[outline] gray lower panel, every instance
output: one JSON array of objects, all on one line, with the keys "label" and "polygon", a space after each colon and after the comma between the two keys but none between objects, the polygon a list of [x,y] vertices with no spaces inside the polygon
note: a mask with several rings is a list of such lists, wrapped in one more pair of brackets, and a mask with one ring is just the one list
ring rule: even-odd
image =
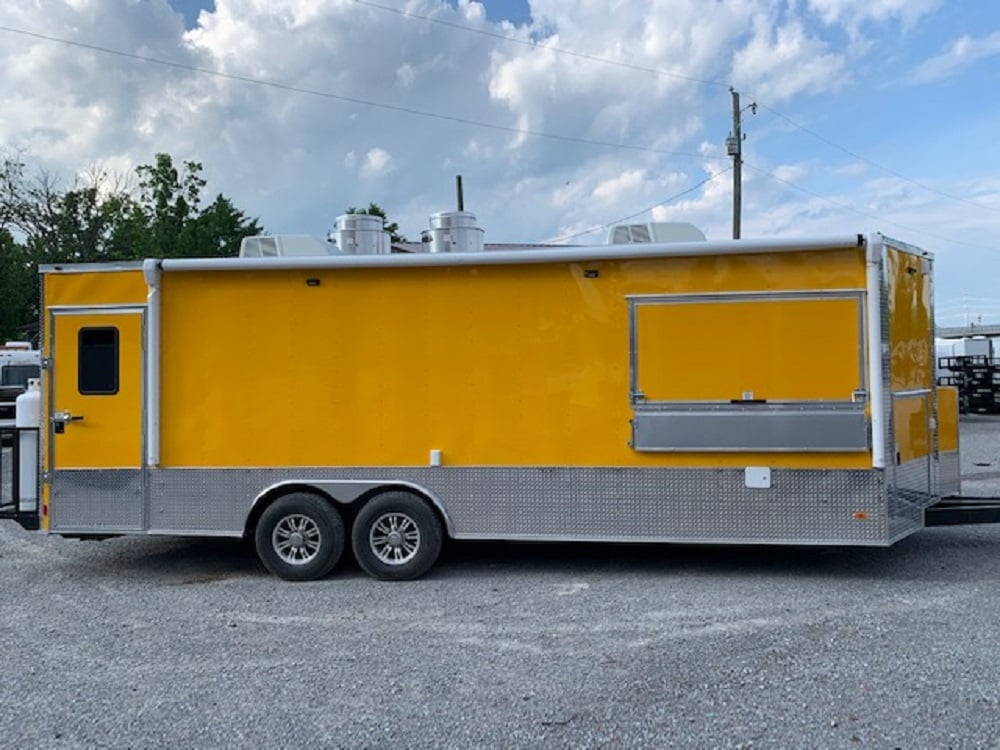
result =
[{"label": "gray lower panel", "polygon": [[143,516],[143,469],[104,469],[100,470],[64,470],[53,472],[50,507],[50,530],[61,533],[78,532],[108,533],[140,531],[144,529]]},{"label": "gray lower panel", "polygon": [[729,410],[675,410],[637,411],[633,418],[633,444],[636,450],[645,451],[854,451],[867,450],[869,446],[868,422],[863,410],[772,410],[762,405]]},{"label": "gray lower panel", "polygon": [[524,467],[400,467],[225,470],[217,469],[171,469],[150,471],[150,533],[241,534],[254,497],[281,481],[320,485],[343,502],[358,494],[355,485],[348,492],[347,481],[375,486],[396,481],[422,486],[438,500],[447,517],[450,534],[460,538],[818,544],[883,545],[891,542],[890,514],[881,471],[773,470],[770,489],[747,489],[743,469],[676,469]]},{"label": "gray lower panel", "polygon": [[891,470],[896,482],[889,489],[888,500],[890,520],[890,533],[893,541],[924,527],[924,509],[938,500],[939,496],[932,491],[936,486],[933,460],[928,456],[896,465]]},{"label": "gray lower panel", "polygon": [[943,496],[952,495],[961,495],[961,476],[960,457],[958,451],[940,452],[938,467],[939,494]]}]

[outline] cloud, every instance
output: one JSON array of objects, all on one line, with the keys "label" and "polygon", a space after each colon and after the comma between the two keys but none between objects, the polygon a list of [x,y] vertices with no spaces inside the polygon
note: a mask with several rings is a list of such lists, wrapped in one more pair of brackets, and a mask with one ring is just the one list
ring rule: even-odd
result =
[{"label": "cloud", "polygon": [[750,41],[734,53],[733,66],[738,87],[752,90],[754,96],[770,99],[775,102],[788,99],[804,91],[815,93],[838,87],[846,82],[844,56],[831,51],[825,42],[809,35],[799,20],[774,27],[765,18],[758,18]]},{"label": "cloud", "polygon": [[810,172],[805,165],[798,164],[796,165],[780,165],[773,169],[772,173],[778,178],[785,181],[794,183],[806,177]]},{"label": "cloud", "polygon": [[645,175],[642,170],[630,169],[615,177],[600,182],[592,191],[592,196],[600,201],[613,203],[619,201],[623,195],[635,192],[637,188],[643,185]]},{"label": "cloud", "polygon": [[[729,84],[844,146],[904,172],[916,167],[897,153],[922,153],[923,182],[971,191],[976,178],[1000,173],[1000,158],[979,146],[995,133],[998,116],[963,110],[961,138],[954,137],[953,124],[934,120],[932,140],[912,141],[918,119],[898,128],[896,91],[881,88],[877,107],[862,103],[888,63],[880,52],[898,45],[899,27],[930,29],[939,0],[633,0],[611,4],[582,0],[530,0],[530,21],[516,27],[490,21],[481,2],[412,0],[399,5],[418,19],[345,0],[217,0],[190,31],[165,0],[39,0],[0,4],[0,24],[187,66],[171,67],[9,33],[0,33],[0,108],[0,142],[29,148],[28,159],[69,177],[96,163],[129,170],[163,152],[204,163],[208,194],[223,192],[270,231],[323,234],[345,207],[379,203],[410,237],[427,225],[427,214],[454,207],[454,175],[463,174],[466,206],[476,214],[489,242],[531,242],[601,226],[678,195],[731,165],[723,144],[731,122]],[[774,127],[774,114],[764,110],[748,121],[747,161],[829,199],[807,196],[748,167],[744,171],[743,235],[856,232],[876,222],[843,206],[946,237],[1000,236],[996,213],[934,197],[937,204],[863,181],[880,170],[858,166],[837,169],[844,156],[794,128]],[[731,234],[732,174],[728,172],[634,219],[693,222],[714,239]],[[975,29],[958,28],[952,35],[972,34],[941,55],[920,46],[929,34],[908,36],[907,56],[925,60],[917,74],[960,77],[971,61],[994,53],[995,35],[977,37]],[[603,242],[603,232],[591,232],[578,241]],[[511,36],[519,44],[472,32]],[[895,68],[884,79],[900,79]]]},{"label": "cloud", "polygon": [[417,71],[413,66],[407,63],[404,63],[397,68],[396,75],[397,84],[402,88],[410,88],[414,83],[417,76]]},{"label": "cloud", "polygon": [[900,21],[905,28],[911,28],[921,19],[941,6],[943,0],[807,0],[807,7],[815,13],[827,24],[844,24],[849,31],[856,32],[862,24],[871,22],[882,23],[894,20]]},{"label": "cloud", "polygon": [[954,41],[948,50],[941,54],[923,61],[915,69],[909,79],[911,83],[918,84],[937,82],[954,75],[964,68],[980,60],[1000,54],[1000,30],[985,37],[975,38],[965,34]]},{"label": "cloud", "polygon": [[383,175],[393,170],[393,160],[391,154],[382,148],[375,147],[368,151],[360,171],[362,175],[367,178],[371,178]]},{"label": "cloud", "polygon": [[868,166],[861,162],[854,162],[849,164],[831,169],[830,173],[835,175],[849,177],[857,177],[865,174],[868,170]]}]

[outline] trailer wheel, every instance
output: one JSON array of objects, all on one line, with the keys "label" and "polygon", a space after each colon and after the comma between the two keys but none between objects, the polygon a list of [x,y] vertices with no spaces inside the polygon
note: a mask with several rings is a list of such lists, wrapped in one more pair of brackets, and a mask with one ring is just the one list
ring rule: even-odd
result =
[{"label": "trailer wheel", "polygon": [[279,499],[263,512],[256,527],[255,540],[257,553],[264,566],[272,573],[286,580],[298,581],[313,580],[325,576],[338,562],[346,546],[346,531],[339,513],[324,499],[309,493],[293,493]]},{"label": "trailer wheel", "polygon": [[373,577],[384,580],[412,580],[424,574],[436,562],[442,546],[442,526],[437,516],[424,500],[406,492],[390,492],[378,496],[363,506],[357,516],[352,529],[352,538],[355,555],[360,566]]}]

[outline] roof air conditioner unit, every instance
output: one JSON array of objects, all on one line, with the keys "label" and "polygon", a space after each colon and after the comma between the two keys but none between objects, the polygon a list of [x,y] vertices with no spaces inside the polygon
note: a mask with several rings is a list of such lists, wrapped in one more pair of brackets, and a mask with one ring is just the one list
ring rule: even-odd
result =
[{"label": "roof air conditioner unit", "polygon": [[620,224],[612,226],[608,233],[607,243],[612,245],[621,244],[654,243],[687,242],[705,241],[706,237],[704,233],[692,224],[685,222],[650,222],[634,224]]}]

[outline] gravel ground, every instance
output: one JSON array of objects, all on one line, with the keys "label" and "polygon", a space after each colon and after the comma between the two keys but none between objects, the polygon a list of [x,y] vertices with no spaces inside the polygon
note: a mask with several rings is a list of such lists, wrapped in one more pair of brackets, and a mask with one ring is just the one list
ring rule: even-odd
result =
[{"label": "gravel ground", "polygon": [[[375,582],[350,564],[326,581],[293,585],[265,575],[248,547],[232,541],[120,539],[97,543],[43,537],[0,523],[0,745],[7,747],[447,747],[1000,748],[1000,526],[929,529],[888,549],[841,550],[589,545],[453,544],[425,580],[400,584]],[[1000,494],[1000,419],[980,417],[962,423],[966,494]]]}]

